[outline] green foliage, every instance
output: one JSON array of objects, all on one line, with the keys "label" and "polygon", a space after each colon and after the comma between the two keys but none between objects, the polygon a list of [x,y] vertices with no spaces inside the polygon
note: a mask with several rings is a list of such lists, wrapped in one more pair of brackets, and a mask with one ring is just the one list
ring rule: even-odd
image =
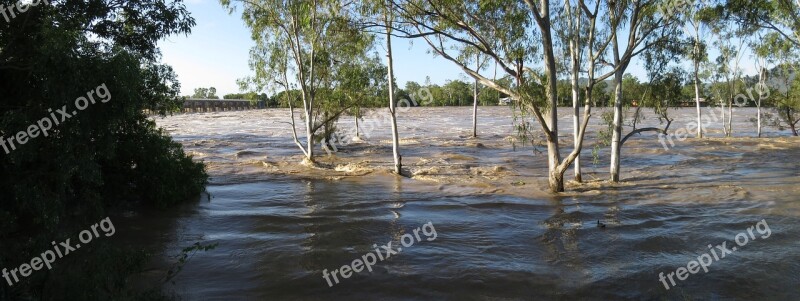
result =
[{"label": "green foliage", "polygon": [[763,29],[773,33],[779,34],[781,39],[796,46],[800,46],[800,19],[797,17],[800,12],[800,7],[796,2],[784,0],[730,0],[721,2],[714,8],[715,16],[721,21],[733,23],[739,25],[737,29],[741,32],[750,34],[754,31]]},{"label": "green foliage", "polygon": [[204,245],[200,242],[196,242],[196,243],[189,247],[184,248],[181,252],[181,254],[177,256],[177,261],[173,265],[168,271],[163,281],[166,283],[170,282],[174,284],[173,279],[182,271],[185,264],[189,262],[198,252],[207,252],[215,249],[218,245],[218,243],[208,245]]},{"label": "green foliage", "polygon": [[32,292],[30,297],[48,299],[53,298],[47,292],[59,292],[57,299],[62,300],[168,300],[175,299],[160,292],[160,287],[140,288],[134,289],[127,286],[131,274],[142,273],[153,254],[134,249],[116,247],[106,241],[93,241],[91,247],[80,249],[80,252],[64,257],[54,264],[53,270],[36,272],[31,276],[38,278],[34,281],[43,281],[42,287]]},{"label": "green foliage", "polygon": [[204,191],[208,176],[205,172],[205,166],[201,163],[193,162],[192,157],[185,154],[180,144],[173,142],[163,130],[157,129],[155,123],[149,120],[144,120],[132,127],[130,131],[119,137],[116,143],[118,154],[115,160],[121,164],[104,164],[103,174],[105,179],[113,179],[106,184],[110,187],[103,197],[107,200],[123,196],[131,201],[140,201],[150,206],[163,208],[189,200]]},{"label": "green foliage", "polygon": [[214,87],[211,87],[207,88],[195,88],[194,93],[191,97],[191,98],[200,99],[219,99],[219,96],[216,95],[216,88]]},{"label": "green foliage", "polygon": [[[792,132],[792,134],[796,136],[800,134],[798,130],[798,125],[800,125],[800,76],[796,76],[796,72],[792,72],[793,80],[791,80],[791,84],[788,88],[785,93],[775,93],[773,94],[775,106],[775,114],[778,118],[775,119],[773,125],[781,129],[788,127]],[[784,74],[784,76],[789,77],[789,74]]]},{"label": "green foliage", "polygon": [[610,110],[602,112],[601,117],[605,126],[603,129],[598,132],[598,136],[594,146],[592,150],[593,162],[594,166],[595,165],[599,164],[599,153],[601,149],[610,146],[613,133],[613,119],[614,113]]},{"label": "green foliage", "polygon": [[[255,45],[250,51],[250,68],[256,74],[239,80],[240,89],[250,91],[270,90],[274,92],[299,90],[302,106],[297,106],[290,92],[277,100],[293,107],[302,107],[304,111],[303,117],[306,124],[307,145],[300,147],[308,159],[312,160],[315,141],[329,141],[335,130],[335,123],[344,112],[358,108],[373,95],[371,91],[381,91],[382,79],[388,76],[379,74],[380,66],[368,54],[372,47],[374,37],[363,32],[350,22],[350,8],[356,3],[337,0],[321,1],[289,1],[265,0],[237,3],[227,0],[220,1],[232,13],[236,8],[241,8],[243,20],[251,30]],[[316,132],[320,129],[324,130],[322,137],[317,137]]]},{"label": "green foliage", "polygon": [[[50,242],[60,237],[72,236],[75,228],[82,229],[115,208],[139,208],[143,205],[162,207],[196,198],[203,190],[207,177],[202,164],[193,162],[171,138],[149,121],[142,111],[148,109],[165,114],[178,108],[182,100],[178,95],[180,86],[171,68],[157,63],[158,53],[155,42],[169,35],[188,32],[194,22],[180,1],[145,0],[137,1],[52,2],[48,5],[36,6],[9,22],[0,24],[0,76],[4,100],[0,108],[0,136],[7,138],[21,131],[64,106],[71,114],[75,100],[104,84],[111,96],[106,103],[97,102],[52,127],[47,137],[41,135],[7,154],[0,149],[0,242],[0,267],[13,267],[30,260],[37,253],[52,247]],[[80,250],[97,264],[89,264],[79,255],[59,263],[59,272],[39,272],[11,288],[0,285],[0,299],[36,299],[109,300],[123,290],[126,277],[140,269],[144,259],[128,246],[96,244]]]}]

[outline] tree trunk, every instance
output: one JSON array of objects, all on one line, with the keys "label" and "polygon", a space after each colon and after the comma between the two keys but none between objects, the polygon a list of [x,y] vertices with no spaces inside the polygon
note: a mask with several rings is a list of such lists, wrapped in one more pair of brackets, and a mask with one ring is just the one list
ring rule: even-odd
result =
[{"label": "tree trunk", "polygon": [[[541,24],[545,64],[545,70],[547,78],[547,87],[546,92],[550,106],[548,114],[547,127],[550,131],[547,133],[548,157],[549,185],[551,192],[563,192],[564,188],[563,173],[558,171],[558,167],[561,162],[558,135],[558,118],[557,107],[558,103],[556,57],[554,56],[550,22]],[[542,10],[549,10],[549,5],[544,5]]]},{"label": "tree trunk", "polygon": [[474,99],[473,108],[473,129],[472,138],[477,137],[477,119],[478,99],[478,87],[479,83],[476,79],[474,86],[473,95]]},{"label": "tree trunk", "polygon": [[757,105],[758,106],[757,111],[757,132],[758,138],[761,138],[762,134],[762,121],[761,116],[762,118],[761,105],[761,99],[759,95],[759,99]]},{"label": "tree trunk", "polygon": [[732,97],[729,101],[728,106],[728,132],[727,130],[728,137],[732,137],[732,117],[733,103],[733,99]]},{"label": "tree trunk", "polygon": [[[578,148],[580,143],[579,139],[580,123],[580,105],[578,81],[579,65],[577,54],[576,43],[573,38],[571,42],[571,53],[572,51],[571,59],[572,75],[571,79],[572,91],[573,113],[573,128],[574,148]],[[574,162],[574,177],[576,182],[582,182],[582,177],[580,155],[579,153]]]},{"label": "tree trunk", "polygon": [[[478,96],[479,82],[476,78],[475,80],[473,92],[474,103],[473,104],[473,131],[472,136],[473,138],[477,137],[477,118],[478,100]],[[476,62],[477,66],[478,66],[476,70],[480,69],[480,56],[478,53],[476,56]]]},{"label": "tree trunk", "polygon": [[312,127],[313,119],[310,109],[305,111],[306,123],[307,150],[306,152],[307,156],[306,157],[309,161],[314,162],[314,136]]},{"label": "tree trunk", "polygon": [[[542,34],[541,38],[542,44],[545,73],[545,77],[547,81],[545,89],[547,101],[550,105],[546,117],[540,115],[540,122],[544,123],[542,127],[545,131],[548,149],[548,178],[550,191],[555,193],[564,191],[563,170],[559,171],[559,164],[561,164],[558,136],[558,119],[557,108],[558,102],[556,58],[553,49],[552,33],[549,12],[550,14],[549,1],[540,0],[541,9],[540,16],[536,16],[536,21]],[[522,74],[522,63],[520,59],[518,73]],[[521,80],[521,75],[518,75],[518,84]]]},{"label": "tree trunk", "polygon": [[[759,138],[761,138],[762,134],[762,114],[761,110],[762,98],[762,94],[759,90],[759,93],[757,105],[757,133]],[[765,76],[766,68],[764,67],[763,66],[759,73],[759,82],[764,88]]]},{"label": "tree trunk", "polygon": [[697,129],[696,138],[702,138],[702,130],[701,112],[700,95],[699,88],[700,84],[699,79],[699,63],[698,59],[695,59],[694,68],[694,80],[696,101],[697,125]]},{"label": "tree trunk", "polygon": [[622,78],[623,75],[620,71],[615,73],[614,79],[615,87],[615,101],[614,110],[613,129],[611,145],[611,159],[610,166],[611,182],[618,182],[620,178],[620,162],[621,148],[622,115],[623,103]]},{"label": "tree trunk", "polygon": [[391,39],[391,27],[390,12],[385,12],[386,32],[388,75],[389,108],[391,116],[392,126],[393,155],[394,159],[394,172],[399,175],[401,175],[402,164],[399,152],[399,141],[396,116],[396,105],[394,100],[393,61]]},{"label": "tree trunk", "polygon": [[720,100],[720,111],[722,115],[722,123],[724,135],[727,137],[729,136],[727,126],[726,116],[725,109],[725,104],[724,100]]},{"label": "tree trunk", "polygon": [[[330,149],[331,145],[330,144],[330,132],[329,123],[324,121],[323,125],[323,129],[322,146],[326,149]],[[329,114],[326,110],[323,113],[323,120],[328,120]]]},{"label": "tree trunk", "polygon": [[789,108],[786,109],[787,123],[788,123],[793,134],[793,136],[798,136],[798,132],[796,126],[796,121],[792,119],[793,114],[792,110]]},{"label": "tree trunk", "polygon": [[357,111],[355,114],[355,121],[356,137],[359,138],[360,138],[359,125],[359,115]]}]

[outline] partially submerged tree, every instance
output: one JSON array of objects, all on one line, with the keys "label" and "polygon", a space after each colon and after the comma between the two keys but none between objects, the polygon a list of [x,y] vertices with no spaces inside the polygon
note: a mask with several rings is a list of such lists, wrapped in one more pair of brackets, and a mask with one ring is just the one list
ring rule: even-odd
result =
[{"label": "partially submerged tree", "polygon": [[[759,33],[756,39],[752,41],[750,46],[753,50],[756,69],[758,72],[758,86],[759,90],[767,88],[766,83],[768,66],[771,62],[770,57],[772,56],[768,42],[765,42],[765,37]],[[758,99],[756,100],[757,112],[756,122],[757,128],[757,135],[760,139],[762,135],[762,109],[763,93],[758,93]]]},{"label": "partially submerged tree", "polygon": [[[678,37],[676,23],[678,19],[673,15],[666,15],[659,7],[660,1],[635,0],[631,1],[624,1],[610,2],[607,25],[612,32],[611,66],[615,69],[614,78],[615,87],[614,106],[614,112],[612,128],[610,173],[612,183],[620,180],[620,161],[622,141],[623,111],[623,99],[622,79],[632,59],[645,51],[663,51],[675,47],[675,38]],[[623,45],[619,41],[620,36],[627,36],[627,40]]]},{"label": "partially submerged tree", "polygon": [[775,109],[776,109],[781,121],[784,123],[790,128],[791,132],[794,136],[798,136],[798,124],[800,124],[800,77],[793,73],[795,75],[790,88],[783,98],[779,99]]},{"label": "partially submerged tree", "polygon": [[[718,84],[713,86],[718,99],[721,102],[722,112],[723,131],[728,138],[733,135],[732,119],[734,100],[739,91],[742,74],[740,65],[745,43],[745,39],[735,39],[736,32],[730,29],[730,27],[723,24],[718,24],[713,31],[716,38],[715,43],[719,52],[716,62],[714,77]],[[727,118],[726,120],[725,107],[727,107]]]},{"label": "partially submerged tree", "polygon": [[[324,146],[330,148],[333,123],[350,105],[344,99],[335,97],[336,79],[339,63],[364,57],[371,43],[369,37],[354,29],[337,14],[341,8],[349,3],[336,0],[311,0],[291,1],[262,0],[258,1],[241,1],[242,17],[251,31],[256,44],[251,51],[251,69],[255,70],[255,75],[240,82],[256,91],[276,84],[288,92],[293,87],[299,88],[303,109],[303,117],[306,135],[306,145],[302,144],[297,135],[294,120],[294,112],[291,99],[286,99],[290,105],[291,123],[294,141],[303,153],[306,161],[313,163],[315,141],[323,140]],[[237,6],[232,0],[221,0],[222,4],[232,13]],[[321,139],[315,133],[321,128],[325,128],[326,132]]]},{"label": "partially submerged tree", "polygon": [[[458,66],[466,73],[484,85],[507,95],[516,101],[521,107],[530,112],[539,123],[546,137],[548,149],[548,178],[550,190],[554,192],[564,191],[563,175],[581,151],[581,143],[562,161],[558,139],[557,90],[557,73],[552,30],[553,18],[549,0],[537,1],[529,0],[524,2],[512,1],[471,2],[466,4],[459,1],[395,1],[397,10],[415,30],[406,37],[422,37],[435,53]],[[478,51],[489,57],[502,70],[515,80],[514,87],[503,87],[458,56],[468,49]],[[587,105],[584,114],[584,120],[580,127],[578,140],[582,142],[591,108]],[[543,72],[537,70],[537,64],[529,63],[543,58]],[[544,101],[539,99],[544,95]]]},{"label": "partially submerged tree", "polygon": [[[583,25],[585,21],[586,17],[580,6],[583,2],[574,4],[569,0],[564,2],[565,7],[562,24],[556,31],[566,49],[564,56],[568,58],[568,67],[564,68],[568,70],[569,79],[573,110],[573,147],[577,149],[579,142],[578,140],[580,127],[580,104],[581,100],[579,79],[581,74],[581,68],[583,63],[583,56],[586,50],[584,46],[587,34]],[[582,182],[580,154],[574,160],[574,178],[576,182]],[[591,27],[594,23],[590,23]],[[591,28],[590,31],[595,29]]]},{"label": "partially submerged tree", "polygon": [[[771,123],[780,129],[788,127],[793,135],[798,136],[797,125],[800,119],[800,88],[800,78],[797,73],[800,65],[796,46],[776,33],[768,33],[760,42],[755,51],[757,56],[776,66],[767,72],[766,68],[762,69],[759,80],[763,84],[755,90],[760,98],[767,94],[778,118]],[[777,93],[770,93],[770,85]],[[769,87],[765,84],[769,76]]]},{"label": "partially submerged tree", "polygon": [[707,45],[701,37],[706,35],[708,32],[706,21],[709,17],[705,16],[709,14],[708,9],[704,2],[681,6],[682,10],[673,12],[679,13],[685,23],[684,30],[686,34],[690,36],[691,42],[690,51],[687,51],[689,57],[692,61],[693,80],[697,118],[697,127],[696,138],[702,138],[703,134],[701,104],[700,98],[701,98],[702,83],[700,78],[701,72],[701,65],[708,60]]}]

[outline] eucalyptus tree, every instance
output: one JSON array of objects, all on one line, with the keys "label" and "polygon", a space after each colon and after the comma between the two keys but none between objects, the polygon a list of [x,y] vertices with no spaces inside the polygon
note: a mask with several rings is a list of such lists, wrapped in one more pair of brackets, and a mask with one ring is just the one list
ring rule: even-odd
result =
[{"label": "eucalyptus tree", "polygon": [[784,122],[790,128],[792,135],[797,136],[799,135],[798,130],[798,124],[800,124],[800,77],[794,76],[792,83],[784,97],[779,102],[776,107],[780,121]]},{"label": "eucalyptus tree", "polygon": [[340,92],[345,97],[352,103],[352,107],[346,112],[354,117],[354,129],[353,138],[348,135],[338,135],[337,142],[346,143],[342,139],[360,138],[359,122],[366,109],[383,105],[388,89],[388,82],[386,77],[387,69],[381,62],[377,55],[361,61],[356,61],[346,62],[348,68],[342,68],[341,73],[341,82],[342,88]]},{"label": "eucalyptus tree", "polygon": [[[563,68],[568,70],[573,110],[573,144],[576,149],[579,143],[578,139],[580,126],[580,100],[581,102],[579,80],[583,59],[586,50],[583,46],[586,41],[587,31],[583,24],[587,21],[581,6],[584,1],[576,1],[568,0],[564,2],[564,8],[561,22],[556,23],[562,28],[557,28],[556,32],[561,40],[561,44],[565,47],[564,53],[569,62],[568,67]],[[576,182],[582,182],[580,153],[574,160],[574,178]]]},{"label": "eucalyptus tree", "polygon": [[[740,88],[739,83],[742,77],[742,71],[740,67],[741,59],[745,49],[745,39],[736,39],[740,35],[738,30],[731,26],[731,24],[723,19],[719,19],[721,20],[713,26],[712,32],[715,38],[714,44],[718,50],[719,54],[715,62],[715,67],[714,71],[716,80],[724,85],[714,85],[716,94],[722,106],[722,113],[723,131],[727,138],[733,135],[732,119],[734,100]],[[727,118],[726,120],[725,108],[727,105]]]},{"label": "eucalyptus tree", "polygon": [[[621,66],[608,70],[603,70],[608,66],[605,62],[606,56],[613,38],[611,27],[605,26],[600,22],[603,15],[608,14],[609,2],[601,0],[593,1],[578,0],[578,1],[565,1],[561,25],[557,32],[566,50],[569,62],[567,67],[570,78],[570,82],[573,110],[573,140],[575,149],[582,143],[580,136],[580,85],[579,78],[585,71],[586,77],[586,83],[583,89],[584,96],[585,116],[589,116],[591,105],[596,105],[597,97],[604,93],[602,85],[606,85],[604,81],[614,75]],[[574,163],[574,174],[576,182],[582,182],[582,177],[580,159],[580,152]],[[601,71],[606,73],[597,73]]]},{"label": "eucalyptus tree", "polygon": [[757,110],[757,116],[756,120],[757,130],[757,135],[760,139],[762,135],[762,108],[763,94],[760,89],[766,88],[767,72],[769,64],[774,62],[769,58],[773,56],[771,53],[769,44],[765,42],[766,37],[759,33],[758,33],[756,39],[752,40],[750,46],[753,50],[753,54],[758,75],[758,85],[759,89],[758,98],[756,102]]},{"label": "eucalyptus tree", "polygon": [[388,93],[389,111],[390,111],[392,131],[394,169],[394,173],[399,175],[402,171],[402,158],[399,152],[399,134],[398,134],[396,110],[397,104],[394,98],[394,65],[392,47],[392,31],[394,27],[395,16],[394,12],[391,8],[392,4],[389,0],[385,1],[381,0],[380,13],[384,22],[387,58]]},{"label": "eucalyptus tree", "polygon": [[[436,54],[460,67],[463,71],[487,87],[508,95],[524,110],[530,112],[539,123],[545,135],[548,148],[548,180],[550,190],[554,192],[564,191],[563,175],[581,151],[582,143],[562,160],[558,138],[557,91],[557,68],[554,48],[555,42],[552,31],[551,1],[541,0],[513,1],[509,0],[493,1],[458,1],[394,0],[396,10],[412,28],[405,36],[422,38]],[[502,86],[492,79],[479,68],[471,65],[459,56],[466,51],[480,51],[516,82],[511,86]],[[582,142],[590,111],[587,105],[579,134],[578,140]],[[541,60],[542,69],[534,62]]]},{"label": "eucalyptus tree", "polygon": [[715,10],[720,13],[719,16],[737,23],[742,28],[750,28],[763,29],[777,34],[783,39],[792,44],[796,47],[800,47],[800,3],[795,0],[730,0],[719,3]]},{"label": "eucalyptus tree", "polygon": [[[800,2],[791,0],[730,0],[718,4],[715,10],[720,18],[738,25],[739,29],[748,32],[762,31],[768,33],[762,42],[771,44],[782,43],[793,46],[792,48],[800,47]],[[791,104],[788,111],[779,110],[782,114],[778,114],[783,118],[792,119]],[[756,49],[757,57],[763,60],[767,54],[772,55],[780,55],[779,51],[759,54],[760,50]],[[766,73],[762,68],[759,73],[762,80]],[[784,64],[779,70],[784,71],[786,66],[791,66],[791,64]],[[753,45],[763,50],[766,45]],[[782,76],[789,76],[785,71]],[[779,102],[779,107],[786,103]],[[786,92],[791,88],[786,86]],[[762,118],[759,111],[759,120]],[[767,87],[762,86],[762,90]]]},{"label": "eucalyptus tree", "polygon": [[[319,139],[316,134],[317,130],[323,127],[329,127],[345,111],[351,107],[335,96],[337,70],[343,61],[363,59],[372,43],[370,37],[351,27],[339,13],[352,2],[333,0],[307,0],[287,1],[271,0],[241,1],[221,0],[222,5],[232,13],[236,7],[241,7],[243,20],[250,29],[256,45],[251,49],[250,67],[256,74],[239,82],[244,86],[249,86],[254,89],[261,89],[277,85],[289,92],[294,86],[300,90],[300,99],[303,105],[303,116],[306,134],[306,145],[302,144],[298,138],[294,120],[294,106],[290,106],[291,122],[294,141],[303,153],[306,161],[313,164],[315,141]],[[329,130],[323,138],[326,146],[330,144]]]},{"label": "eucalyptus tree", "polygon": [[369,34],[379,37],[383,39],[386,55],[387,68],[386,73],[388,93],[388,111],[391,125],[393,157],[394,165],[393,169],[394,173],[400,175],[402,172],[402,156],[400,155],[399,136],[397,124],[397,110],[396,92],[394,72],[394,61],[392,45],[392,38],[394,34],[395,27],[400,27],[403,25],[396,22],[397,17],[392,7],[394,3],[390,0],[368,0],[359,2],[350,13],[348,21],[363,32]]},{"label": "eucalyptus tree", "polygon": [[680,5],[678,5],[682,0],[674,0],[672,7],[676,8],[671,11],[671,13],[677,13],[681,17],[681,21],[685,22],[684,29],[685,33],[690,36],[691,42],[691,50],[686,52],[691,60],[693,67],[693,80],[697,118],[697,127],[696,138],[702,138],[703,134],[701,105],[700,100],[700,93],[702,84],[700,79],[701,71],[701,65],[708,60],[707,45],[701,37],[707,35],[709,29],[707,25],[708,19],[710,18],[709,7],[705,0],[693,4],[684,2]]},{"label": "eucalyptus tree", "polygon": [[[646,51],[652,51],[656,52],[670,49],[675,47],[675,39],[678,35],[677,17],[659,8],[661,1],[647,0],[635,0],[631,1],[608,1],[608,18],[606,24],[612,33],[610,63],[614,70],[614,76],[613,80],[615,85],[614,108],[614,113],[612,125],[610,174],[612,183],[619,181],[620,169],[620,159],[622,142],[623,96],[622,81],[625,73],[633,58]],[[628,35],[624,45],[619,42],[619,38]]]},{"label": "eucalyptus tree", "polygon": [[[472,135],[473,138],[477,137],[477,120],[480,90],[480,84],[479,80],[475,79],[473,85],[472,93],[473,97]],[[461,61],[468,62],[472,59],[474,59],[473,63],[475,64],[477,70],[481,70],[486,69],[489,58],[480,52],[476,51],[468,51],[463,54],[464,58],[460,58]],[[470,47],[468,50],[472,50]]]},{"label": "eucalyptus tree", "polygon": [[[797,74],[799,63],[797,47],[792,43],[777,33],[770,32],[757,41],[757,45],[754,49],[755,54],[765,62],[761,65],[771,64],[776,66],[768,72],[765,67],[761,69],[759,80],[761,86],[757,91],[760,99],[765,95],[769,95],[772,104],[779,118],[772,123],[780,128],[789,127],[793,135],[798,136],[797,125],[800,119],[800,93],[800,84]],[[772,94],[768,90],[766,77],[769,77],[769,82],[778,93]]]}]

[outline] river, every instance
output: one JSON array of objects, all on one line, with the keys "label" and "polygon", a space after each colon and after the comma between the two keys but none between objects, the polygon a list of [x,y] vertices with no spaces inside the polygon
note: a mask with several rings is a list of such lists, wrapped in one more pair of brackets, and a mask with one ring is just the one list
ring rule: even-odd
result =
[{"label": "river", "polygon": [[[331,156],[321,152],[321,169],[300,165],[301,153],[292,140],[287,109],[178,115],[155,120],[192,154],[208,163],[211,178],[206,197],[172,211],[131,214],[117,227],[131,240],[156,245],[160,253],[150,276],[165,272],[181,249],[197,242],[218,245],[215,249],[195,254],[167,289],[187,300],[800,300],[800,139],[790,137],[787,130],[765,127],[765,139],[749,138],[755,134],[754,109],[738,109],[734,116],[734,138],[724,138],[718,121],[710,125],[707,139],[687,139],[665,147],[652,132],[633,137],[625,144],[622,157],[622,183],[608,184],[608,150],[599,150],[597,164],[593,164],[592,149],[597,132],[604,127],[595,111],[583,157],[585,184],[568,183],[567,192],[557,195],[546,192],[546,147],[525,145],[514,135],[513,112],[507,107],[480,108],[478,138],[471,138],[471,108],[415,108],[400,113],[401,149],[409,178],[388,174],[391,164],[390,132],[385,126],[369,130],[369,122],[379,124],[380,112],[372,112],[363,121],[365,141],[350,143]],[[347,265],[391,241],[396,250],[403,236],[428,223],[437,236],[427,236],[365,270],[330,285],[323,275]],[[571,150],[571,119],[567,108],[560,108],[562,156]],[[694,119],[693,108],[670,110],[675,131]],[[648,112],[640,126],[659,126],[657,118]],[[703,271],[689,262],[714,258]],[[354,127],[352,117],[345,117],[338,127],[343,130]],[[699,273],[677,273],[688,265]]]}]

